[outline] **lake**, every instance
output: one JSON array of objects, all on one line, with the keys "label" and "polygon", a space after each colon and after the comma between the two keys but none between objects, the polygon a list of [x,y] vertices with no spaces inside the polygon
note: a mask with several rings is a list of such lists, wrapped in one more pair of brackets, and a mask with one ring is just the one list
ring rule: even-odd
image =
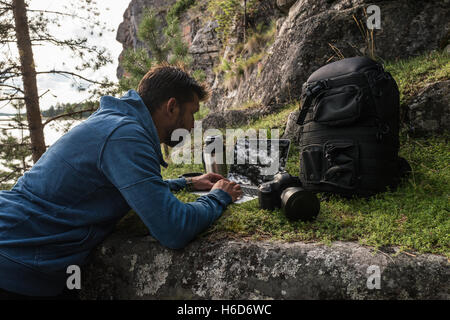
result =
[{"label": "lake", "polygon": [[[44,132],[45,142],[47,147],[51,145],[59,139],[64,133],[61,129],[65,128],[69,123],[73,123],[70,127],[70,129],[82,122],[84,120],[70,120],[72,121],[64,120],[55,120],[44,127]],[[14,124],[9,117],[0,116],[0,130],[4,128],[8,128],[10,124]],[[14,137],[21,138],[21,129],[12,129],[8,130]],[[30,133],[26,130],[23,135],[27,135]],[[45,120],[43,118],[43,123]]]},{"label": "lake", "polygon": [[[57,141],[65,133],[62,129],[70,125],[70,129],[81,123],[84,120],[75,120],[71,121],[65,120],[55,120],[44,127],[44,133],[45,143],[47,148]],[[11,118],[6,116],[0,116],[0,131],[4,128],[9,128],[9,124],[15,124],[11,120]],[[14,137],[19,138],[21,137],[21,129],[9,129],[8,132],[12,134]],[[0,172],[6,168],[2,165],[3,159],[0,159]],[[24,136],[29,135],[28,130],[23,131]],[[28,162],[30,165],[32,164],[31,157]],[[43,123],[45,120],[43,118]],[[1,131],[0,136],[2,136]]]}]

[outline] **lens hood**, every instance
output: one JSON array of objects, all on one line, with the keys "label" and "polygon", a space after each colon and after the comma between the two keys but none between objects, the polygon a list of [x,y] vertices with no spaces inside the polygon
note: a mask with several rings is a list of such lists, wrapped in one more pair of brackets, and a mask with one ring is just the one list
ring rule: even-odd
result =
[{"label": "lens hood", "polygon": [[302,188],[298,187],[289,187],[284,190],[281,195],[281,206],[283,211],[288,219],[294,221],[300,220],[303,221],[311,221],[315,219],[319,213],[320,209],[320,203],[317,197],[311,192],[307,191]]}]

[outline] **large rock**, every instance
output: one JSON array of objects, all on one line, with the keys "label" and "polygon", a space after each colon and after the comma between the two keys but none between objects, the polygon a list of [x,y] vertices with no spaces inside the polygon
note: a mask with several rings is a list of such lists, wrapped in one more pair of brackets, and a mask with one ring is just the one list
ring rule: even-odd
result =
[{"label": "large rock", "polygon": [[213,89],[216,96],[210,105],[210,109],[221,110],[237,106],[244,101],[259,101],[266,106],[274,106],[301,98],[301,86],[310,74],[326,63],[337,59],[341,55],[348,57],[370,53],[353,17],[361,20],[362,26],[365,27],[364,9],[375,2],[381,9],[381,30],[374,30],[376,54],[383,59],[388,60],[407,57],[438,48],[450,31],[450,23],[448,19],[450,12],[449,1],[436,0],[428,1],[409,0],[387,1],[345,0],[336,1],[322,0],[299,0],[290,8],[288,17],[279,19],[276,39],[269,52],[260,64],[260,68],[254,70],[236,89],[228,90],[217,79]]},{"label": "large rock", "polygon": [[450,80],[432,83],[422,89],[407,107],[410,130],[413,134],[422,134],[429,135],[442,133],[445,131],[449,131],[450,115]]},{"label": "large rock", "polygon": [[[212,242],[206,239],[194,241],[182,250],[171,250],[163,247],[149,236],[133,236],[117,233],[111,236],[95,251],[90,264],[81,270],[83,276],[81,295],[83,299],[450,299],[450,264],[445,257],[429,254],[413,255],[398,253],[396,248],[387,249],[383,252],[353,243],[336,242],[329,246],[321,244],[303,243],[228,241]],[[378,268],[380,281],[374,280]],[[380,283],[379,289],[373,286]]]},{"label": "large rock", "polygon": [[213,71],[214,65],[217,63],[221,47],[220,42],[215,31],[219,24],[215,21],[208,21],[206,25],[202,27],[198,31],[195,35],[189,48],[189,53],[192,55],[194,62],[193,64],[197,70],[203,70],[206,76],[205,81],[210,84],[213,83],[215,75]]},{"label": "large rock", "polygon": [[247,125],[252,121],[260,118],[268,114],[267,109],[259,109],[255,108],[253,109],[234,110],[234,109],[215,112],[210,113],[209,115],[202,120],[202,129],[220,129],[230,127],[239,127]]},{"label": "large rock", "polygon": [[284,12],[286,12],[287,13],[292,5],[297,1],[295,0],[277,0],[276,3],[278,8]]}]

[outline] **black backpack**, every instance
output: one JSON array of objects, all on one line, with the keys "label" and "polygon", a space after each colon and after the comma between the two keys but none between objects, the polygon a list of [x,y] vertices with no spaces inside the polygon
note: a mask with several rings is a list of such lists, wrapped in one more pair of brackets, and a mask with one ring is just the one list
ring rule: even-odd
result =
[{"label": "black backpack", "polygon": [[399,90],[393,77],[383,69],[382,65],[366,57],[352,57],[328,64],[315,71],[303,85],[301,110],[297,122],[301,127],[300,140],[300,179],[305,189],[310,191],[334,193],[346,196],[370,196],[397,186],[401,178],[410,168],[406,160],[398,157],[399,143]]}]

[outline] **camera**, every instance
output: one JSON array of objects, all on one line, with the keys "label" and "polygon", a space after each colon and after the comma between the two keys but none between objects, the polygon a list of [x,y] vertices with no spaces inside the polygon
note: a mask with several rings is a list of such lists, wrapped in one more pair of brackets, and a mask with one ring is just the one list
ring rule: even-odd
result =
[{"label": "camera", "polygon": [[258,188],[258,195],[259,205],[261,209],[267,209],[272,210],[276,208],[281,208],[287,218],[294,221],[299,220],[306,221],[310,221],[316,218],[320,210],[320,203],[316,196],[311,192],[303,189],[300,179],[297,177],[292,176],[286,172],[280,172],[274,175],[274,179],[272,181],[261,184]]}]

